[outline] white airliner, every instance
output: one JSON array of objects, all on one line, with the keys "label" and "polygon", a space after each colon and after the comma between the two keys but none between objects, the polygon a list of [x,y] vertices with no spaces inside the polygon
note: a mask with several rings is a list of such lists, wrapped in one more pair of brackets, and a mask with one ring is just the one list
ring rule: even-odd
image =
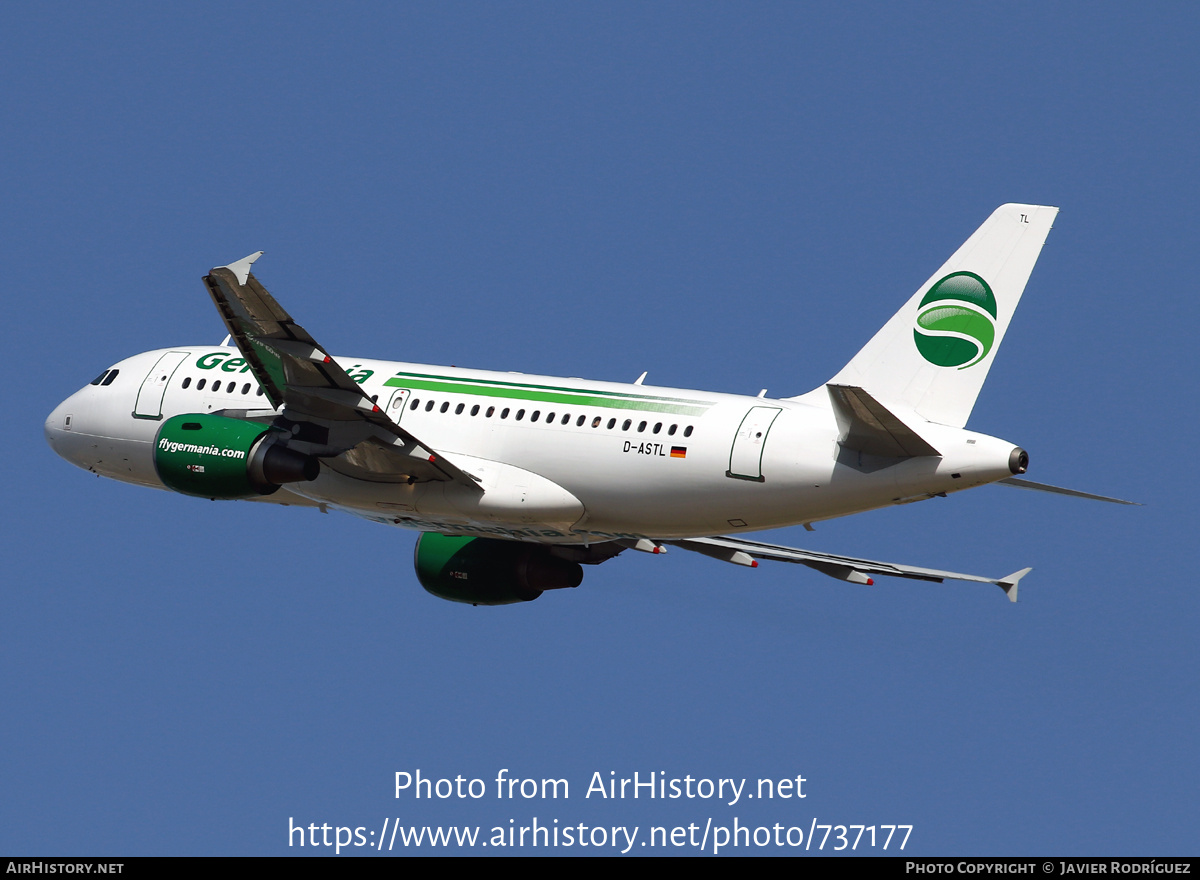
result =
[{"label": "white airliner", "polygon": [[179,347],[148,352],[120,361],[57,407],[45,422],[46,439],[58,454],[82,468],[115,479],[211,499],[250,499],[337,509],[374,521],[421,531],[415,554],[418,580],[435,596],[475,604],[502,604],[533,599],[547,589],[578,586],[584,565],[602,562],[629,548],[659,554],[671,545],[744,566],[765,559],[799,563],[848,582],[870,584],[875,574],[942,582],[946,578],[997,584],[1016,602],[1018,582],[1030,568],[998,579],[775,546],[732,535],[832,518],[1003,481],[1095,499],[1101,497],[1014,479],[1027,468],[1027,452],[1014,444],[964,428],[1058,210],[1053,207],[1011,204],[998,208],[829,383],[801,396],[781,399],[497,372],[330,356],[249,273],[260,252],[212,271],[203,279],[237,347]]}]

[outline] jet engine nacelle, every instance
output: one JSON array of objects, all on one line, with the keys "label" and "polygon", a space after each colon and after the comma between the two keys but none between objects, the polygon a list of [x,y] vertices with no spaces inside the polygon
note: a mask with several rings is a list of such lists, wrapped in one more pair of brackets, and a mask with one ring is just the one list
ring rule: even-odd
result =
[{"label": "jet engine nacelle", "polygon": [[317,459],[288,448],[281,442],[285,435],[265,425],[220,416],[201,414],[184,414],[166,420],[155,437],[154,462],[158,476],[166,487],[185,494],[214,499],[238,499],[272,494],[284,484],[315,480],[321,469]]},{"label": "jet engine nacelle", "polygon": [[454,537],[425,531],[418,539],[415,551],[415,567],[419,582],[431,594],[447,600],[478,605],[501,605],[534,600],[545,590],[576,587],[582,582],[583,572],[580,565],[554,556],[547,547],[525,543],[486,538]]}]

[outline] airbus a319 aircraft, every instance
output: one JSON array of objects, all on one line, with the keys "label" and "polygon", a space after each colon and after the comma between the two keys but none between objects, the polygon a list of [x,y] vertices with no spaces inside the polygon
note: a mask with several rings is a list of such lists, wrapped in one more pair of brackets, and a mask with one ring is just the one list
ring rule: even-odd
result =
[{"label": "airbus a319 aircraft", "polygon": [[1016,602],[1019,581],[1030,569],[992,578],[776,546],[740,537],[745,532],[813,522],[1002,482],[1104,500],[1099,496],[1013,479],[1028,468],[1025,449],[964,428],[1058,209],[1010,203],[999,208],[826,385],[796,397],[774,399],[650,386],[624,384],[330,356],[268,293],[249,269],[261,252],[212,271],[203,279],[235,345],[163,348],[121,360],[57,407],[45,422],[46,437],[57,454],[86,470],[119,480],[211,499],[247,499],[341,510],[375,522],[419,530],[414,561],[419,582],[437,597],[483,606],[534,600],[545,590],[579,586],[585,565],[601,563],[628,549],[662,554],[669,545],[751,567],[763,559],[797,563],[851,583],[871,584],[877,574],[937,582],[949,579],[997,584]]}]

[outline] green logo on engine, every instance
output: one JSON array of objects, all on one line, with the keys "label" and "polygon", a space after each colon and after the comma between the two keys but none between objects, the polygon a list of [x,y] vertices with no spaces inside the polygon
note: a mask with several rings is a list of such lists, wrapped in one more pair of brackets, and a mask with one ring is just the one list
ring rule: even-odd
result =
[{"label": "green logo on engine", "polygon": [[950,274],[937,281],[923,298],[918,309],[914,337],[917,349],[926,360],[938,366],[962,369],[972,366],[987,356],[995,341],[996,300],[989,286],[979,275],[965,271]]}]

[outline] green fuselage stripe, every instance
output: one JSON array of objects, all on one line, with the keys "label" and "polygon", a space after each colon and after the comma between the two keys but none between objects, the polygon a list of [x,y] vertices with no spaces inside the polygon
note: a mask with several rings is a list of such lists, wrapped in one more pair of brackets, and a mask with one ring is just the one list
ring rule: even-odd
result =
[{"label": "green fuselage stripe", "polygon": [[706,401],[696,401],[640,395],[568,389],[517,383],[508,383],[491,385],[473,384],[478,380],[460,379],[445,379],[417,374],[400,373],[384,382],[386,386],[520,400],[535,401],[568,405],[600,407],[695,416],[703,415],[711,404]]}]

